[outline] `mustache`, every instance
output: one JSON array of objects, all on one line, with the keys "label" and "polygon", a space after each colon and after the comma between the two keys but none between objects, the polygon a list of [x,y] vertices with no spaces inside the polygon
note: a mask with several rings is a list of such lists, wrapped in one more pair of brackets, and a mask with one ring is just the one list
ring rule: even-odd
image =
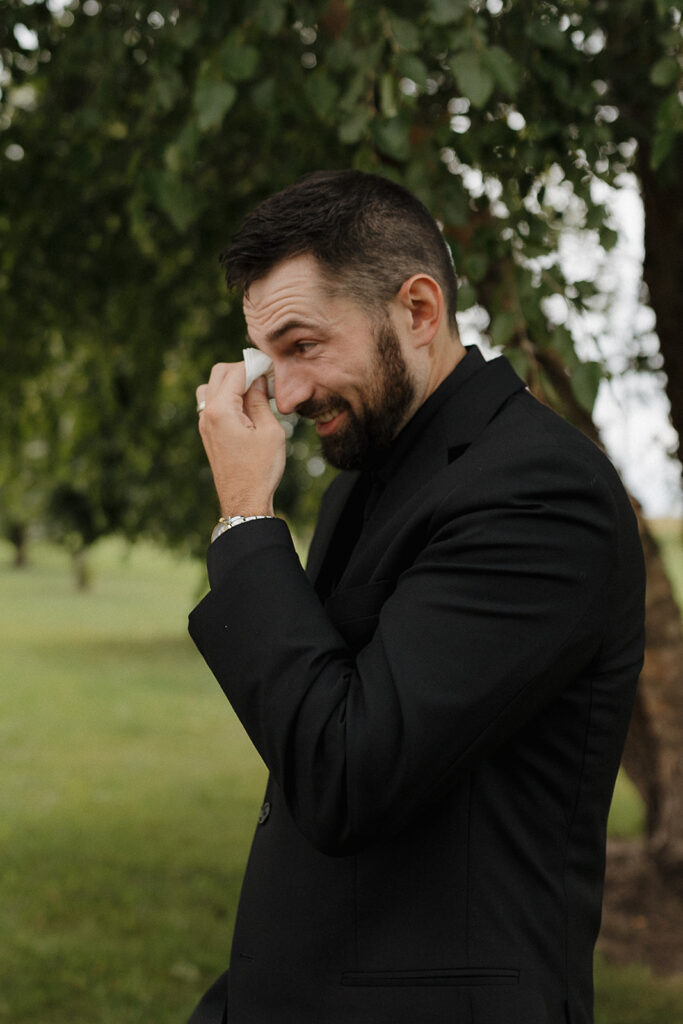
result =
[{"label": "mustache", "polygon": [[334,410],[342,411],[350,408],[350,404],[340,396],[332,396],[322,401],[309,400],[297,406],[295,411],[300,416],[307,419],[315,419]]}]

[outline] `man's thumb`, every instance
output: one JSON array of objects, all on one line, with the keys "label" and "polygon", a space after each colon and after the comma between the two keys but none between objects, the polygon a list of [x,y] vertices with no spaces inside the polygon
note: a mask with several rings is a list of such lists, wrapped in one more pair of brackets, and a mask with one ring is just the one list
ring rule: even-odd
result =
[{"label": "man's thumb", "polygon": [[244,396],[243,402],[244,406],[244,410],[248,417],[256,424],[265,417],[272,418],[273,414],[270,407],[267,391],[267,384],[265,376],[260,376],[254,382]]}]

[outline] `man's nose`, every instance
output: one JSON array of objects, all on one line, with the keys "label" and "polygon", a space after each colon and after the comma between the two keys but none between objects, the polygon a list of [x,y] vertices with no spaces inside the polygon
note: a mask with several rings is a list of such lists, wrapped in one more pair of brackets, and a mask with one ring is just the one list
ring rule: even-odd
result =
[{"label": "man's nose", "polygon": [[274,392],[276,404],[279,412],[284,415],[290,414],[296,411],[297,407],[311,398],[314,390],[312,382],[301,372],[288,367],[280,367],[276,366],[274,374]]}]

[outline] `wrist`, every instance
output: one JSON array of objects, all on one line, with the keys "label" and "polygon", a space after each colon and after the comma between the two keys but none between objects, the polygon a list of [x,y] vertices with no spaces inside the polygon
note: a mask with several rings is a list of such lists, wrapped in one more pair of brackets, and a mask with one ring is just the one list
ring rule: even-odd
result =
[{"label": "wrist", "polygon": [[219,494],[220,517],[226,519],[240,515],[245,517],[254,515],[273,516],[274,512],[273,495],[249,496],[234,492],[229,495],[226,493],[224,497]]},{"label": "wrist", "polygon": [[243,524],[256,520],[271,519],[276,517],[272,514],[250,514],[244,515],[221,516],[213,530],[211,536],[211,544],[226,532]]}]

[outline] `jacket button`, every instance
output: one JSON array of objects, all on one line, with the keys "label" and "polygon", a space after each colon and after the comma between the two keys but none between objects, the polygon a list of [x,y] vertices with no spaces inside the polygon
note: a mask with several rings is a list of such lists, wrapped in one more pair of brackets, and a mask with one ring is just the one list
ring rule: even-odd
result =
[{"label": "jacket button", "polygon": [[265,801],[262,806],[258,818],[258,824],[261,825],[265,823],[269,816],[271,811],[271,805],[269,801]]}]

